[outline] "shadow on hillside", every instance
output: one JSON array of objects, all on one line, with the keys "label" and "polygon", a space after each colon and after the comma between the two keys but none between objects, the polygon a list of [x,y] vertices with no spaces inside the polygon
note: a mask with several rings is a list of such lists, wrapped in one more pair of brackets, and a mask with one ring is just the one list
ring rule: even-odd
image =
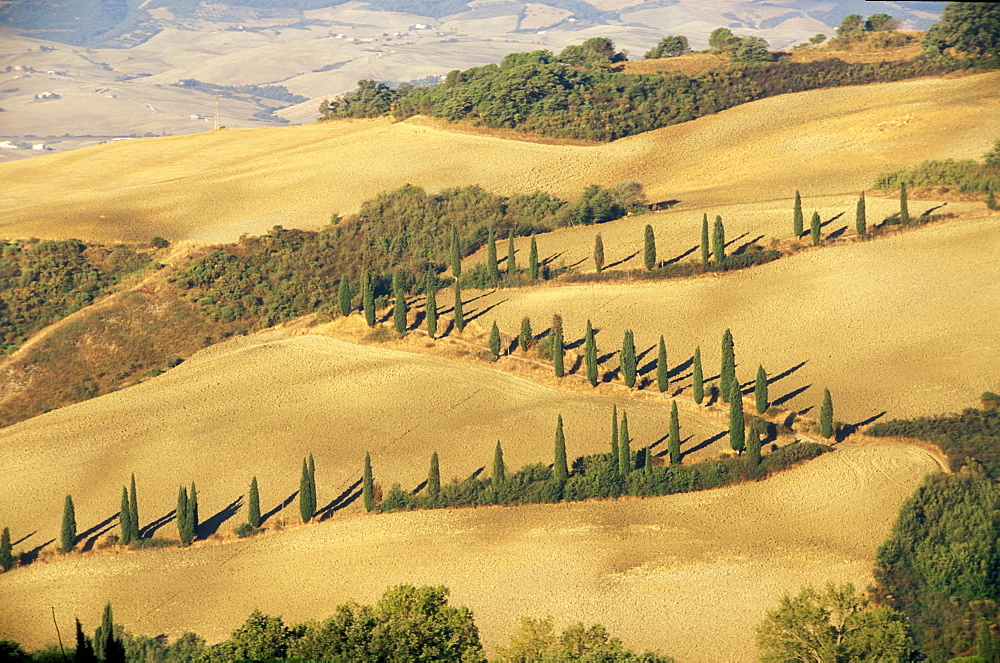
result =
[{"label": "shadow on hillside", "polygon": [[846,225],[830,233],[825,239],[828,240],[833,240],[837,239],[843,235],[847,229]]},{"label": "shadow on hillside", "polygon": [[632,254],[618,261],[609,264],[603,267],[602,271],[605,271],[621,265],[626,262],[631,260],[639,255],[640,251],[637,251]]},{"label": "shadow on hillside", "polygon": [[[654,358],[646,364],[637,368],[637,375],[645,375],[656,368],[657,359]],[[657,345],[653,345],[646,350],[639,354],[636,358],[637,365],[644,357],[657,348]]]},{"label": "shadow on hillside", "polygon": [[232,502],[211,517],[199,523],[196,534],[200,538],[206,538],[217,533],[220,526],[238,512],[242,506],[245,495],[240,495]]},{"label": "shadow on hillside", "polygon": [[842,212],[835,215],[825,222],[821,222],[820,227],[821,229],[832,223],[842,217],[846,212]]},{"label": "shadow on hillside", "polygon": [[81,548],[82,552],[91,551],[99,538],[113,529],[118,526],[118,520],[120,513],[116,513],[77,537],[77,542],[84,540],[84,544]]},{"label": "shadow on hillside", "polygon": [[19,562],[22,566],[30,564],[37,560],[38,556],[42,549],[54,543],[56,539],[52,539],[28,551],[24,552],[19,555]]},{"label": "shadow on hillside", "polygon": [[754,245],[760,240],[764,238],[764,234],[746,242],[741,245],[730,254],[733,255],[739,255],[745,252],[749,247]]},{"label": "shadow on hillside", "polygon": [[508,299],[503,299],[484,308],[476,311],[465,314],[464,318],[466,323],[476,320],[495,308],[509,301]]},{"label": "shadow on hillside", "polygon": [[[654,458],[658,458],[670,455],[669,454],[669,448],[666,448],[661,451],[653,455]],[[691,435],[680,441],[679,447],[682,449],[685,444],[691,440],[695,436]],[[680,453],[683,459],[684,452]],[[667,436],[662,439],[666,440]],[[652,449],[652,445],[650,448]]]},{"label": "shadow on hillside", "polygon": [[798,388],[791,391],[778,398],[774,399],[771,403],[772,406],[780,406],[809,389],[813,385],[809,384]]},{"label": "shadow on hillside", "polygon": [[836,441],[841,441],[855,433],[862,427],[873,423],[887,414],[887,411],[883,411],[855,424],[845,424],[841,426],[836,435]]},{"label": "shadow on hillside", "polygon": [[724,246],[727,248],[736,243],[740,241],[749,235],[749,232],[745,232],[737,237],[725,242]]},{"label": "shadow on hillside", "polygon": [[339,495],[324,507],[318,510],[315,516],[317,520],[322,521],[328,518],[334,513],[344,508],[355,501],[362,493],[361,489],[362,479],[359,478],[349,486]]},{"label": "shadow on hillside", "polygon": [[39,532],[37,530],[11,543],[12,547],[20,544],[24,542],[28,539],[34,536]]},{"label": "shadow on hillside", "polygon": [[176,515],[176,509],[173,509],[166,514],[154,520],[139,530],[139,539],[153,538],[154,534],[162,527],[173,520]]},{"label": "shadow on hillside", "polygon": [[674,264],[678,262],[684,258],[690,255],[699,249],[700,245],[696,245],[674,257],[668,260],[661,262],[659,266],[666,266]]},{"label": "shadow on hillside", "polygon": [[261,516],[261,525],[270,518],[289,506],[295,499],[298,495],[300,491],[296,490],[285,499],[269,511]]},{"label": "shadow on hillside", "polygon": [[545,266],[549,265],[553,262],[560,257],[564,255],[565,251],[561,251],[546,258],[540,261],[540,265]]},{"label": "shadow on hillside", "polygon": [[709,446],[713,443],[728,435],[728,430],[723,430],[716,434],[702,441],[702,442],[687,450],[682,452],[682,459],[688,455],[696,452]]}]

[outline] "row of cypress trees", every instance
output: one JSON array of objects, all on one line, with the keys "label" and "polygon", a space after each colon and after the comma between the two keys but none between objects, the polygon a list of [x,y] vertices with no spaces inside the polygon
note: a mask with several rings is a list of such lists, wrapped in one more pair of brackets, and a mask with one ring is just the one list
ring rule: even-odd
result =
[{"label": "row of cypress trees", "polygon": [[176,512],[176,520],[178,532],[182,545],[189,546],[197,536],[197,530],[199,525],[198,500],[196,487],[193,481],[189,492],[183,485],[179,488]]},{"label": "row of cypress trees", "polygon": [[[868,231],[866,205],[864,192],[860,193],[856,206],[855,219],[855,229],[858,236],[863,237],[868,237]],[[798,239],[804,235],[802,206],[800,192],[796,189],[793,208],[793,234]],[[905,226],[911,223],[908,207],[908,196],[906,183],[902,182],[900,188],[899,203],[900,207],[899,216],[899,223]],[[818,212],[814,212],[811,220],[810,237],[813,245],[817,245],[821,238],[821,222]]]},{"label": "row of cypress trees", "polygon": [[126,659],[125,647],[121,638],[116,635],[111,604],[107,603],[104,609],[101,623],[96,630],[93,638],[87,637],[78,618],[75,622],[76,630],[76,647],[73,660],[77,663],[125,663]]}]

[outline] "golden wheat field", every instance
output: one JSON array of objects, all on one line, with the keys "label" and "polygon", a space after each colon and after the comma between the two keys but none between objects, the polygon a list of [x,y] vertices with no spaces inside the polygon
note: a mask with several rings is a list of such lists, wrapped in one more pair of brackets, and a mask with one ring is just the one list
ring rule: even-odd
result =
[{"label": "golden wheat field", "polygon": [[310,228],[326,224],[333,213],[350,213],[376,194],[409,183],[433,190],[475,184],[505,194],[542,189],[564,197],[576,197],[588,184],[634,179],[645,185],[651,200],[677,200],[689,207],[766,201],[787,197],[797,188],[814,195],[856,192],[869,186],[877,173],[935,158],[974,158],[986,151],[1000,128],[1000,73],[945,79],[921,79],[898,83],[820,90],[765,99],[693,121],[599,146],[546,145],[445,131],[413,120],[394,124],[386,120],[348,121],[287,128],[224,130],[204,134],[131,140],[0,165],[5,190],[0,197],[0,236],[144,241],[157,234],[172,240],[233,241],[243,233],[260,234],[275,225]]}]

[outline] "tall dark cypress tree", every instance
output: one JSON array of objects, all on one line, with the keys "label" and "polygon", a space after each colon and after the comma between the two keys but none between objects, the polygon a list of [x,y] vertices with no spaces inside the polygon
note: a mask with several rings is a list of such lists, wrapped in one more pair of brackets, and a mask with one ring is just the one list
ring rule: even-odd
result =
[{"label": "tall dark cypress tree", "polygon": [[361,281],[362,283],[362,302],[364,314],[366,322],[369,327],[374,327],[376,323],[376,316],[374,298],[374,289],[371,276],[367,271],[362,273]]},{"label": "tall dark cypress tree", "polygon": [[566,481],[568,477],[568,469],[567,456],[563,426],[563,421],[560,413],[558,416],[555,437],[553,475],[554,479],[561,482]]},{"label": "tall dark cypress tree", "polygon": [[560,378],[564,376],[564,352],[565,350],[564,343],[562,317],[558,314],[554,314],[551,330],[551,356],[554,366],[554,372],[556,376]]},{"label": "tall dark cypress tree", "polygon": [[727,327],[722,338],[720,382],[720,393],[724,402],[729,402],[730,391],[735,380],[735,367],[734,344],[731,332]]},{"label": "tall dark cypress tree", "polygon": [[454,287],[455,300],[454,309],[454,322],[456,331],[460,333],[464,331],[465,325],[461,289],[458,281],[456,280]]},{"label": "tall dark cypress tree", "polygon": [[505,474],[505,466],[501,444],[498,439],[495,449],[491,479],[491,483],[494,493],[498,493],[506,479]]},{"label": "tall dark cypress tree", "polygon": [[352,294],[351,294],[349,281],[345,273],[341,278],[338,290],[338,304],[341,315],[345,317],[349,315],[351,311]]},{"label": "tall dark cypress tree", "polygon": [[113,617],[111,605],[107,602],[102,615],[102,622],[97,628],[93,639],[94,651],[97,658],[102,661],[106,660],[106,651],[109,638],[113,638]]},{"label": "tall dark cypress tree", "polygon": [[817,211],[814,211],[811,220],[810,234],[812,245],[818,245],[821,238],[821,221],[820,216]]},{"label": "tall dark cypress tree", "polygon": [[620,434],[617,411],[617,406],[613,405],[611,424],[611,435],[610,437],[611,447],[610,459],[617,467],[619,455],[618,440]]},{"label": "tall dark cypress tree", "polygon": [[512,227],[508,236],[507,255],[506,274],[511,275],[516,274],[517,270],[514,239],[514,228]]},{"label": "tall dark cypress tree", "polygon": [[795,237],[799,238],[803,235],[804,229],[804,219],[800,194],[796,189],[793,216],[793,229]]},{"label": "tall dark cypress tree", "polygon": [[131,476],[129,505],[130,513],[130,522],[132,539],[137,541],[140,537],[140,526],[137,502],[137,493],[134,472]]},{"label": "tall dark cypress tree", "polygon": [[60,552],[65,553],[72,551],[76,543],[77,528],[75,516],[75,508],[71,496],[67,495],[64,502],[64,510],[62,522],[60,544]]},{"label": "tall dark cypress tree", "polygon": [[730,408],[730,426],[729,435],[731,447],[734,451],[741,453],[745,447],[745,426],[742,397],[739,388],[739,384],[734,381],[731,385],[729,394]]},{"label": "tall dark cypress tree", "polygon": [[867,235],[866,206],[864,192],[862,192],[859,197],[856,210],[856,231],[859,236],[863,237]]},{"label": "tall dark cypress tree", "polygon": [[701,254],[701,263],[703,267],[707,267],[710,255],[709,232],[707,213],[704,213],[702,221],[700,246]]},{"label": "tall dark cypress tree", "polygon": [[491,227],[488,232],[487,247],[487,254],[486,265],[487,273],[492,283],[495,284],[499,281],[499,272],[496,245],[494,232]]},{"label": "tall dark cypress tree", "polygon": [[594,256],[595,269],[597,273],[601,273],[603,269],[605,260],[604,247],[602,237],[600,233],[597,233],[595,237],[594,253],[593,258]]},{"label": "tall dark cypress tree", "polygon": [[902,181],[900,191],[900,215],[899,217],[901,225],[909,225],[910,219],[908,208],[908,199],[906,183]]},{"label": "tall dark cypress tree", "polygon": [[656,251],[654,231],[651,225],[647,224],[645,227],[644,246],[644,265],[647,271],[650,271],[656,267]]},{"label": "tall dark cypress tree", "polygon": [[669,381],[667,359],[664,338],[661,334],[659,339],[656,370],[657,386],[660,393],[666,392],[669,388]]},{"label": "tall dark cypress tree", "polygon": [[75,663],[98,663],[98,660],[94,652],[93,645],[89,637],[84,634],[80,621],[76,618],[76,649],[74,657]]},{"label": "tall dark cypress tree", "polygon": [[426,324],[428,336],[432,339],[436,338],[437,330],[437,307],[436,303],[437,281],[437,276],[432,268],[429,267],[427,272],[425,290],[426,288],[425,311]]},{"label": "tall dark cypress tree", "polygon": [[15,564],[15,560],[12,551],[12,546],[9,528],[5,527],[0,535],[0,572],[6,572],[13,568]]},{"label": "tall dark cypress tree", "polygon": [[393,319],[395,331],[401,337],[406,334],[407,324],[407,305],[406,296],[402,281],[402,275],[397,271],[393,276],[393,292],[394,296]]},{"label": "tall dark cypress tree", "polygon": [[256,477],[254,476],[250,484],[248,504],[248,517],[247,521],[251,527],[256,528],[260,527],[261,523],[261,517],[260,502],[258,484]]},{"label": "tall dark cypress tree", "polygon": [[723,222],[721,216],[716,216],[713,232],[713,261],[716,266],[722,266],[725,261],[725,232]]},{"label": "tall dark cypress tree", "polygon": [[749,433],[746,443],[746,449],[748,461],[755,466],[761,464],[761,439],[766,433],[767,425],[765,421],[755,416],[751,423]]},{"label": "tall dark cypress tree", "polygon": [[764,414],[767,410],[769,406],[768,393],[768,378],[765,369],[759,364],[756,378],[754,391],[755,397],[755,405],[758,414]]},{"label": "tall dark cypress tree", "polygon": [[633,388],[636,383],[637,362],[634,341],[634,336],[632,330],[626,330],[624,333],[622,350],[620,356],[620,365],[623,379],[625,383],[629,388]]},{"label": "tall dark cypress tree", "polygon": [[183,485],[179,489],[176,511],[176,521],[179,535],[182,545],[186,546],[190,545],[193,538],[190,528],[189,507],[189,502],[187,490]]},{"label": "tall dark cypress tree", "polygon": [[315,506],[312,502],[312,491],[310,483],[310,476],[307,462],[304,458],[303,462],[302,473],[300,478],[299,501],[300,516],[303,523],[309,523],[315,512]]},{"label": "tall dark cypress tree", "polygon": [[451,248],[451,268],[452,274],[456,280],[461,276],[461,272],[462,254],[459,235],[457,227],[452,227]]},{"label": "tall dark cypress tree", "polygon": [[668,451],[671,465],[679,465],[681,462],[679,422],[678,411],[676,401],[672,401],[671,410],[668,439]]},{"label": "tall dark cypress tree", "polygon": [[820,421],[821,435],[825,438],[832,438],[835,433],[833,415],[833,407],[831,394],[828,389],[824,389],[824,395],[820,413]]},{"label": "tall dark cypress tree", "polygon": [[189,527],[193,541],[198,538],[198,530],[200,526],[200,522],[198,504],[198,495],[194,481],[192,481],[189,493],[188,511]]},{"label": "tall dark cypress tree", "polygon": [[632,468],[632,456],[630,448],[630,443],[627,418],[627,413],[623,412],[621,418],[621,424],[618,445],[619,459],[619,471],[622,476],[627,476]]},{"label": "tall dark cypress tree", "polygon": [[374,486],[372,469],[370,457],[370,453],[366,452],[364,464],[362,489],[363,497],[363,501],[366,511],[370,512],[375,509]]},{"label": "tall dark cypress tree", "polygon": [[519,345],[522,351],[526,351],[531,347],[533,339],[533,335],[530,320],[528,317],[523,317],[521,324],[521,331],[519,337]]},{"label": "tall dark cypress tree", "polygon": [[120,538],[119,540],[122,545],[127,545],[131,544],[133,540],[132,535],[131,512],[129,503],[128,490],[124,485],[122,491],[121,505],[119,517],[120,523]]},{"label": "tall dark cypress tree", "polygon": [[587,378],[591,385],[596,387],[598,383],[597,348],[591,321],[588,319],[585,335],[585,359]]},{"label": "tall dark cypress tree", "polygon": [[431,498],[437,498],[440,492],[441,479],[438,454],[436,451],[432,453],[427,483],[427,487],[428,493]]},{"label": "tall dark cypress tree", "polygon": [[312,453],[310,453],[308,459],[310,494],[311,501],[314,512],[318,507],[318,497],[316,483],[315,461]]},{"label": "tall dark cypress tree", "polygon": [[532,280],[537,280],[539,276],[539,268],[538,251],[535,237],[532,235],[530,243],[529,258],[529,275]]},{"label": "tall dark cypress tree", "polygon": [[501,347],[501,340],[499,330],[495,320],[490,331],[489,342],[489,347],[492,357],[492,361],[496,361],[499,359]]},{"label": "tall dark cypress tree", "polygon": [[704,385],[702,365],[701,359],[700,346],[697,346],[693,355],[692,372],[693,383],[692,385],[693,399],[698,405],[702,404],[704,397]]}]

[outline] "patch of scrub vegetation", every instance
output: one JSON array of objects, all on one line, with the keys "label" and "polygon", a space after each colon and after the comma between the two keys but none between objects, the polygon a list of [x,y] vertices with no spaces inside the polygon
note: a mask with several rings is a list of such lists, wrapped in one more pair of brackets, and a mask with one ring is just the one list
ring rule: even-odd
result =
[{"label": "patch of scrub vegetation", "polygon": [[124,277],[151,265],[150,251],[133,246],[119,245],[109,246],[85,244],[76,240],[40,242],[36,240],[9,242],[0,240],[0,350],[4,355],[12,352],[35,331],[90,304],[97,298],[107,293]]},{"label": "patch of scrub vegetation", "polygon": [[962,193],[984,194],[991,209],[997,209],[996,193],[1000,191],[1000,141],[997,141],[988,153],[984,154],[982,163],[972,160],[959,160],[925,161],[914,168],[882,174],[876,179],[875,188],[886,190],[897,189],[904,184],[910,187],[933,187],[942,186],[955,187]]}]

